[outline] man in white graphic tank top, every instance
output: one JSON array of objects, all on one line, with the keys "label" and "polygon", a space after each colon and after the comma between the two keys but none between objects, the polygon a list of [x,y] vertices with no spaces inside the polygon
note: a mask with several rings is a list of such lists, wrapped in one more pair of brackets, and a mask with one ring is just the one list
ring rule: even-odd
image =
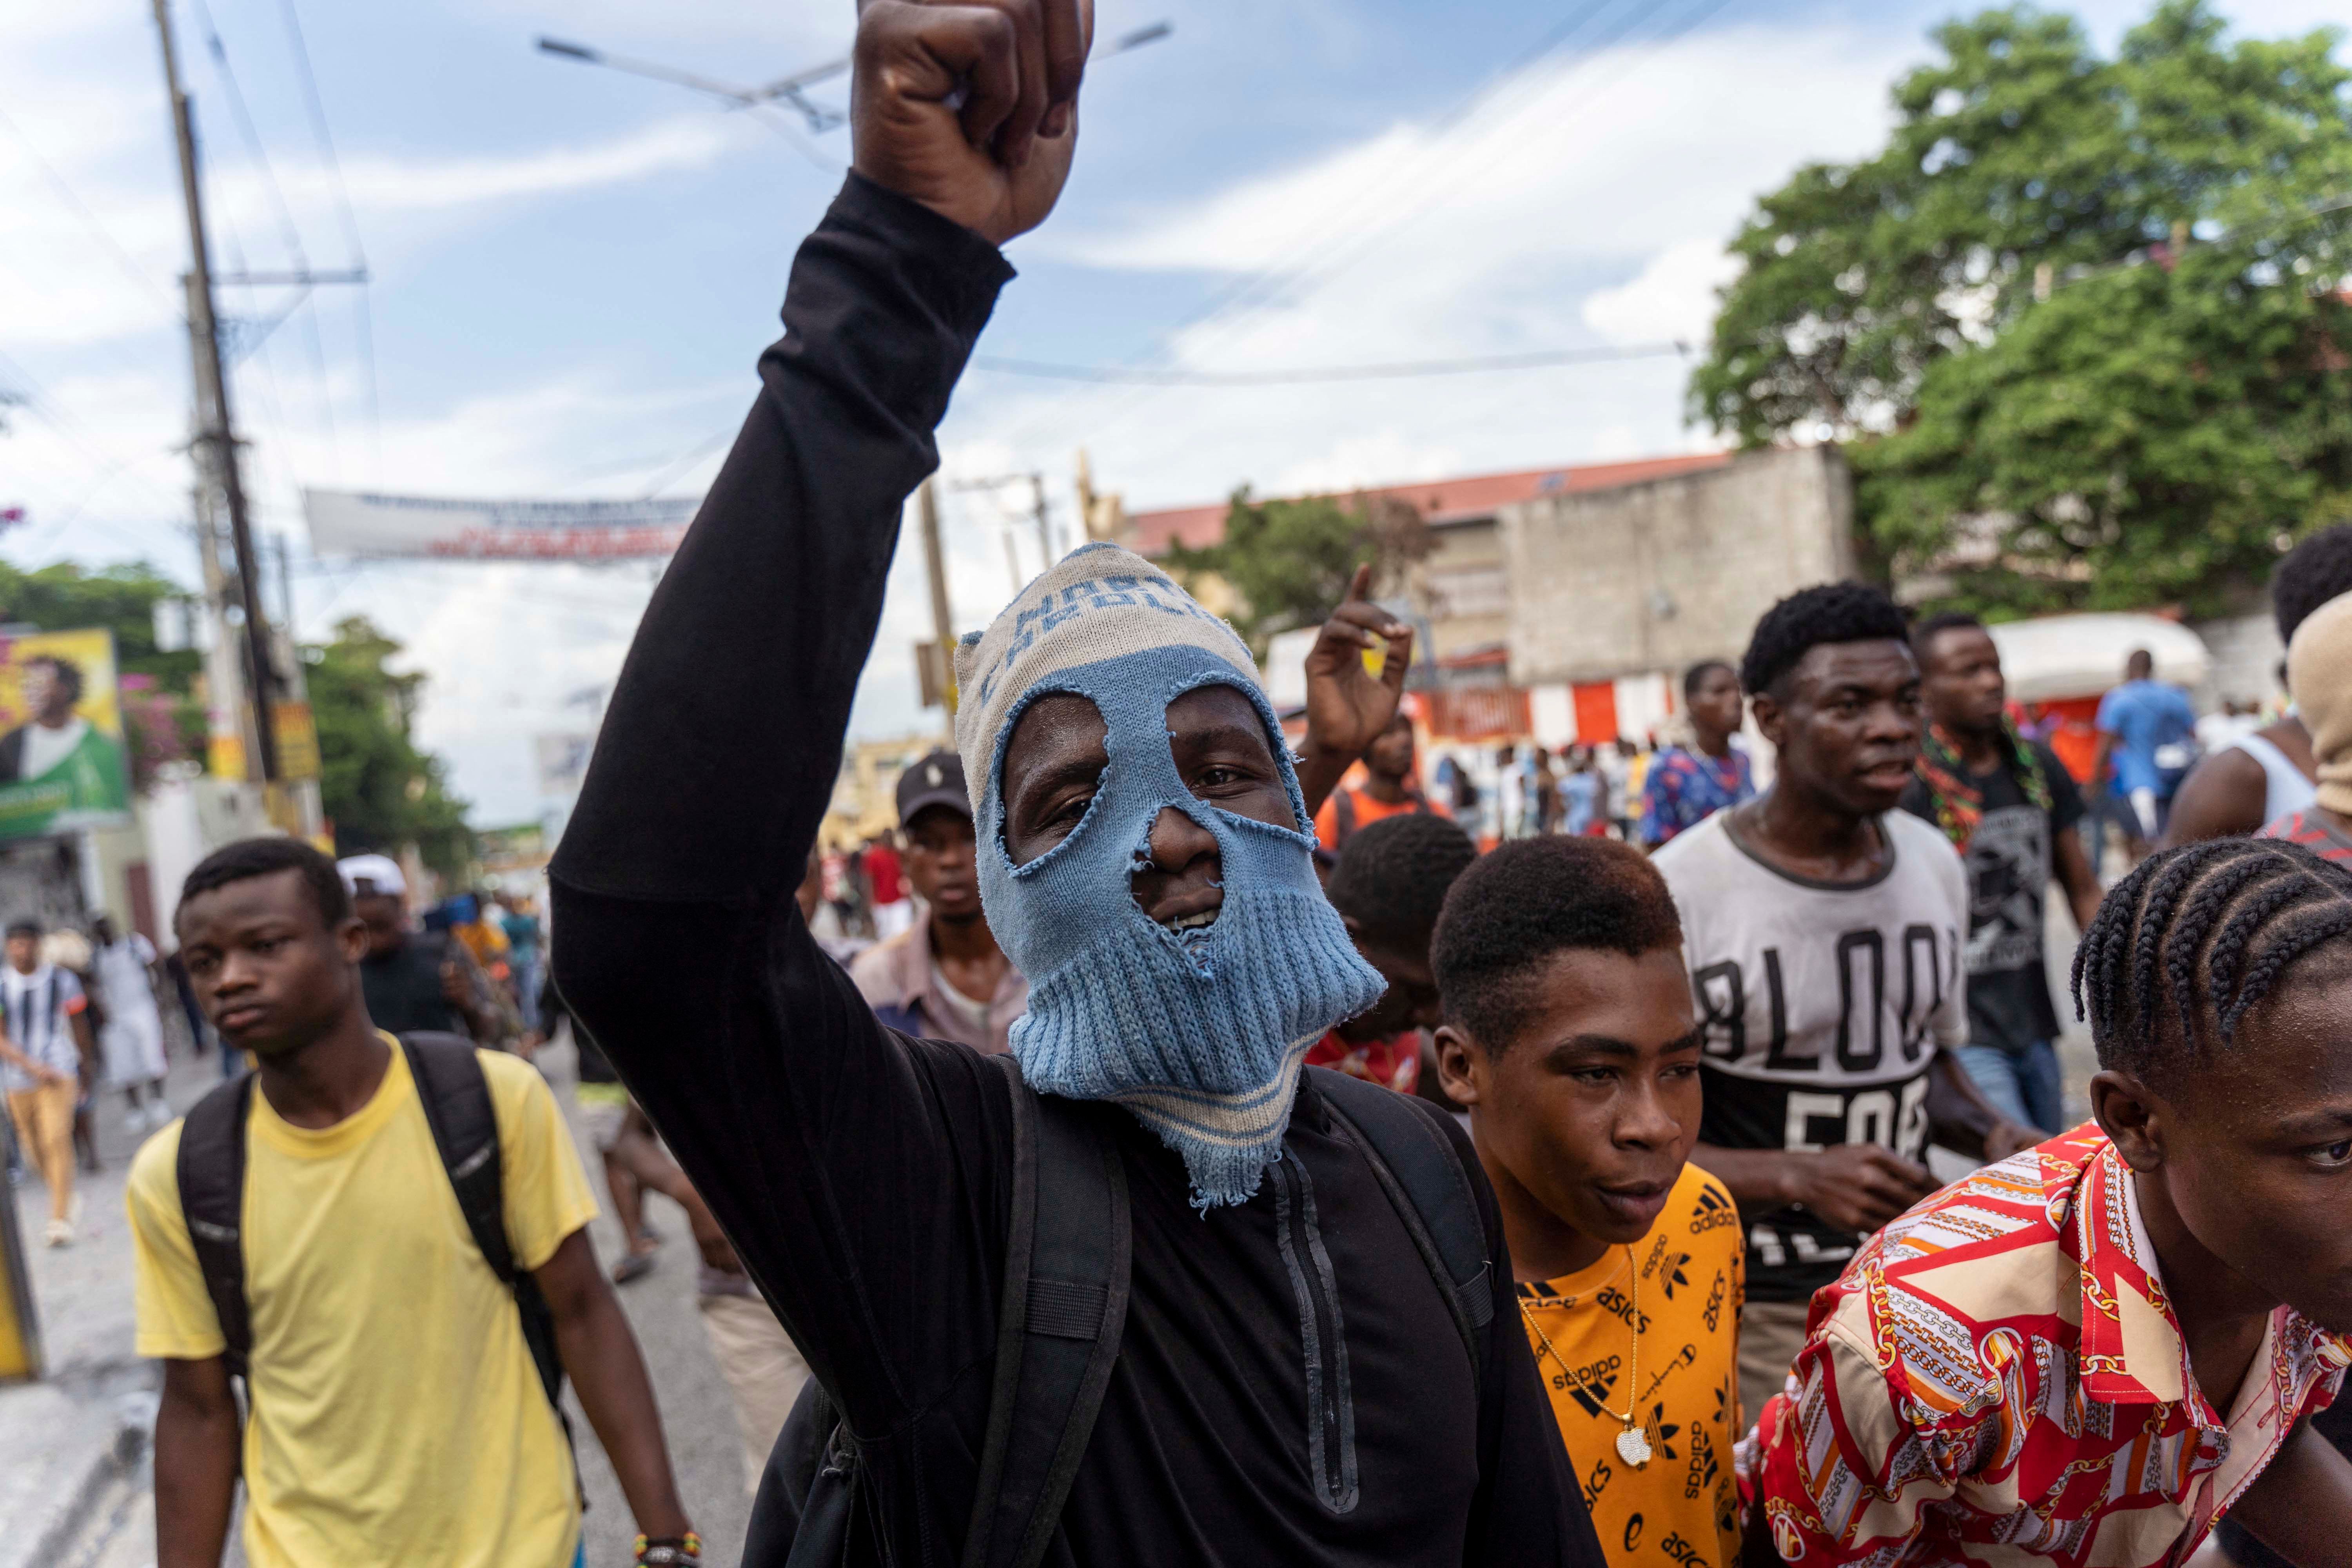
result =
[{"label": "man in white graphic tank top", "polygon": [[1747,1235],[1748,1298],[1742,1326],[1739,1376],[1748,1420],[1780,1385],[1801,1340],[1811,1295],[1835,1279],[1861,1239],[1935,1189],[1922,1158],[1930,1142],[1979,1159],[2000,1158],[2038,1138],[1990,1107],[1948,1051],[1969,1038],[1963,959],[1969,908],[1964,867],[1948,840],[1931,826],[1895,809],[1919,754],[1920,679],[1900,610],[1874,587],[1843,583],[1803,590],[1775,605],[1759,622],[1739,672],[1759,727],[1779,751],[1779,773],[1769,794],[1712,817],[1662,848],[1655,858],[1679,908],[1701,1026],[1706,1107],[1694,1162],[1720,1178],[1737,1199]]}]

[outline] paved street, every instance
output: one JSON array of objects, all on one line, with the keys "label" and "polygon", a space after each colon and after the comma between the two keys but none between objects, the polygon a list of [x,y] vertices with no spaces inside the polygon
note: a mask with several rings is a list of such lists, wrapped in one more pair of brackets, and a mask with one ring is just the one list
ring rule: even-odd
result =
[{"label": "paved street", "polygon": [[[149,1568],[154,1560],[151,1482],[143,1444],[121,1441],[125,1426],[142,1434],[151,1426],[155,1372],[132,1354],[130,1243],[121,1205],[122,1181],[133,1143],[121,1128],[121,1105],[110,1098],[100,1108],[99,1135],[105,1170],[85,1182],[83,1230],[77,1247],[53,1251],[37,1246],[47,1197],[36,1181],[16,1192],[19,1226],[29,1241],[51,1378],[44,1386],[0,1390],[0,1568],[34,1561],[33,1547],[52,1539],[63,1554],[37,1560],[79,1568]],[[648,1216],[667,1238],[656,1271],[619,1291],[647,1361],[687,1506],[707,1542],[706,1562],[727,1565],[737,1561],[749,1509],[731,1404],[705,1338],[694,1300],[695,1256],[682,1214],[664,1197],[647,1197]],[[589,1503],[585,1533],[590,1565],[625,1564],[635,1527],[593,1433],[567,1393]],[[2072,1115],[2088,1115],[2082,1090],[2096,1061],[2062,993],[2059,1011],[2070,1026],[2061,1044]],[[573,1094],[573,1054],[566,1039],[538,1058],[581,1139]],[[173,1101],[184,1109],[214,1082],[215,1062],[183,1056],[173,1063]],[[2076,937],[2062,900],[2053,897],[2047,934],[2053,979],[2065,975]],[[600,1258],[616,1257],[622,1238],[608,1214],[593,1230]],[[1965,1173],[1967,1162],[1937,1153],[1937,1174],[1951,1180]],[[600,1164],[590,1157],[591,1186],[605,1200]]]},{"label": "paved street", "polygon": [[[77,1247],[52,1251],[37,1245],[47,1201],[37,1180],[16,1191],[18,1224],[29,1242],[50,1376],[41,1386],[0,1388],[0,1568],[35,1562],[68,1568],[148,1568],[154,1561],[151,1481],[143,1443],[116,1446],[125,1426],[142,1433],[151,1427],[155,1369],[134,1357],[130,1243],[121,1194],[133,1141],[122,1131],[120,1106],[110,1100],[100,1110],[100,1148],[106,1170],[86,1181],[83,1232]],[[667,1238],[656,1270],[619,1292],[645,1352],[687,1508],[706,1540],[706,1562],[729,1565],[738,1560],[749,1504],[732,1407],[701,1327],[694,1299],[694,1252],[682,1214],[665,1198],[649,1197],[647,1215]],[[635,1528],[595,1436],[566,1393],[588,1498],[586,1560],[596,1568],[625,1563]],[[184,1109],[214,1082],[215,1063],[182,1057],[173,1066],[173,1101]],[[580,1136],[572,1096],[572,1052],[565,1042],[539,1058]],[[617,1255],[619,1233],[607,1215],[593,1230],[600,1257]],[[591,1159],[591,1181],[601,1203],[605,1199],[601,1168]],[[34,1556],[43,1543],[57,1548],[56,1555]],[[243,1563],[233,1544],[228,1562]]]}]

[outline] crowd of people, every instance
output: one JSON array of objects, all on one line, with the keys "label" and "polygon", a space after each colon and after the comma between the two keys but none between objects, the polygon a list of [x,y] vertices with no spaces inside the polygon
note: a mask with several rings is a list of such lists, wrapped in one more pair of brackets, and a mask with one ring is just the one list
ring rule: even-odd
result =
[{"label": "crowd of people", "polygon": [[1318,841],[1332,854],[1359,826],[1402,812],[1452,816],[1485,848],[1512,839],[1556,834],[1613,837],[1654,849],[1714,812],[1752,798],[1758,790],[1755,766],[1739,735],[1744,711],[1737,674],[1727,663],[1706,660],[1685,673],[1681,710],[1666,726],[1671,741],[1652,732],[1559,748],[1519,740],[1498,744],[1488,760],[1460,745],[1440,752],[1429,789],[1420,778],[1413,720],[1403,709],[1326,802],[1316,820]]},{"label": "crowd of people", "polygon": [[[2196,760],[2139,667],[2100,722],[2142,859],[2102,895],[2076,781],[2010,710],[1995,640],[1966,615],[1914,620],[1874,586],[1826,583],[1774,604],[1731,661],[1688,672],[1689,744],[1650,756],[1639,792],[1612,791],[1606,757],[1529,757],[1514,816],[1421,779],[1404,688],[1412,633],[1353,588],[1308,654],[1306,728],[1294,753],[1240,639],[1150,561],[1097,543],[1055,563],[956,654],[956,747],[917,761],[897,786],[905,851],[864,852],[873,946],[850,952],[841,873],[815,846],[908,495],[937,461],[931,434],[1010,269],[999,247],[1047,216],[1070,166],[1085,24],[1071,0],[999,9],[874,3],[860,16],[853,174],[797,259],[758,402],[642,625],[551,877],[557,943],[533,1036],[571,1021],[583,1120],[630,1237],[646,1189],[687,1206],[705,1267],[698,1288],[759,1490],[745,1563],[1656,1564],[2180,1564],[2225,1515],[2242,1563],[2345,1564],[2352,1472],[2328,1426],[2352,1338],[2352,528],[2306,542],[2276,591],[2295,717],[2261,732],[2310,790],[2300,797],[2249,743]],[[131,1172],[140,1349],[165,1364],[155,1449],[159,1563],[218,1563],[241,1478],[248,1562],[560,1565],[582,1560],[577,1478],[555,1394],[567,1378],[624,1487],[643,1564],[699,1562],[639,1353],[585,1237],[594,1203],[548,1083],[487,1037],[473,942],[411,929],[396,868],[258,838],[210,856],[180,889],[177,952],[208,1025],[256,1064],[146,1142]],[[54,1005],[10,933],[6,1061],[49,1169],[60,1074],[95,1049],[62,983]],[[2083,930],[2070,984],[2099,1057],[2084,1121],[2068,1112],[2044,951],[2053,887]],[[1731,736],[1752,723],[1775,763],[1763,791]],[[1939,1188],[1931,1146],[1976,1167]]]}]

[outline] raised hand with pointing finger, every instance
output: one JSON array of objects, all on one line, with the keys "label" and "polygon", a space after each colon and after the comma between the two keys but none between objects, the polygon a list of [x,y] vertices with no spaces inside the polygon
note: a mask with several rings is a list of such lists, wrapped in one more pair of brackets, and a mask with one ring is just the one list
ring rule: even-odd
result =
[{"label": "raised hand with pointing finger", "polygon": [[1092,33],[1092,0],[976,0],[964,4],[923,4],[911,0],[867,0],[862,5],[854,56],[851,121],[856,172],[1001,245],[1041,223],[1053,207],[1068,175],[1076,132],[1076,98]]},{"label": "raised hand with pointing finger", "polygon": [[[1395,721],[1411,663],[1413,628],[1369,600],[1372,567],[1368,563],[1358,567],[1345,598],[1325,623],[1306,658],[1307,726],[1297,773],[1309,816],[1317,812],[1354,761]],[[1380,674],[1376,678],[1367,667],[1364,655],[1377,647],[1385,649]]]}]

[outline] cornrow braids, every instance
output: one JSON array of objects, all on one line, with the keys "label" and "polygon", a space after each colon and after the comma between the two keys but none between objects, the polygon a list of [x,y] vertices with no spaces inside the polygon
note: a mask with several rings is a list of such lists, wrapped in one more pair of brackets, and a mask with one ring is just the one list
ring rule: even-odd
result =
[{"label": "cornrow braids", "polygon": [[2071,983],[2077,1016],[2088,1019],[2102,1066],[2146,1076],[2197,1053],[2209,1041],[2228,1047],[2247,1013],[2273,992],[2286,971],[2305,955],[2352,933],[2352,870],[2284,840],[2229,838],[2190,845],[2153,855],[2107,893],[2076,952]]}]

